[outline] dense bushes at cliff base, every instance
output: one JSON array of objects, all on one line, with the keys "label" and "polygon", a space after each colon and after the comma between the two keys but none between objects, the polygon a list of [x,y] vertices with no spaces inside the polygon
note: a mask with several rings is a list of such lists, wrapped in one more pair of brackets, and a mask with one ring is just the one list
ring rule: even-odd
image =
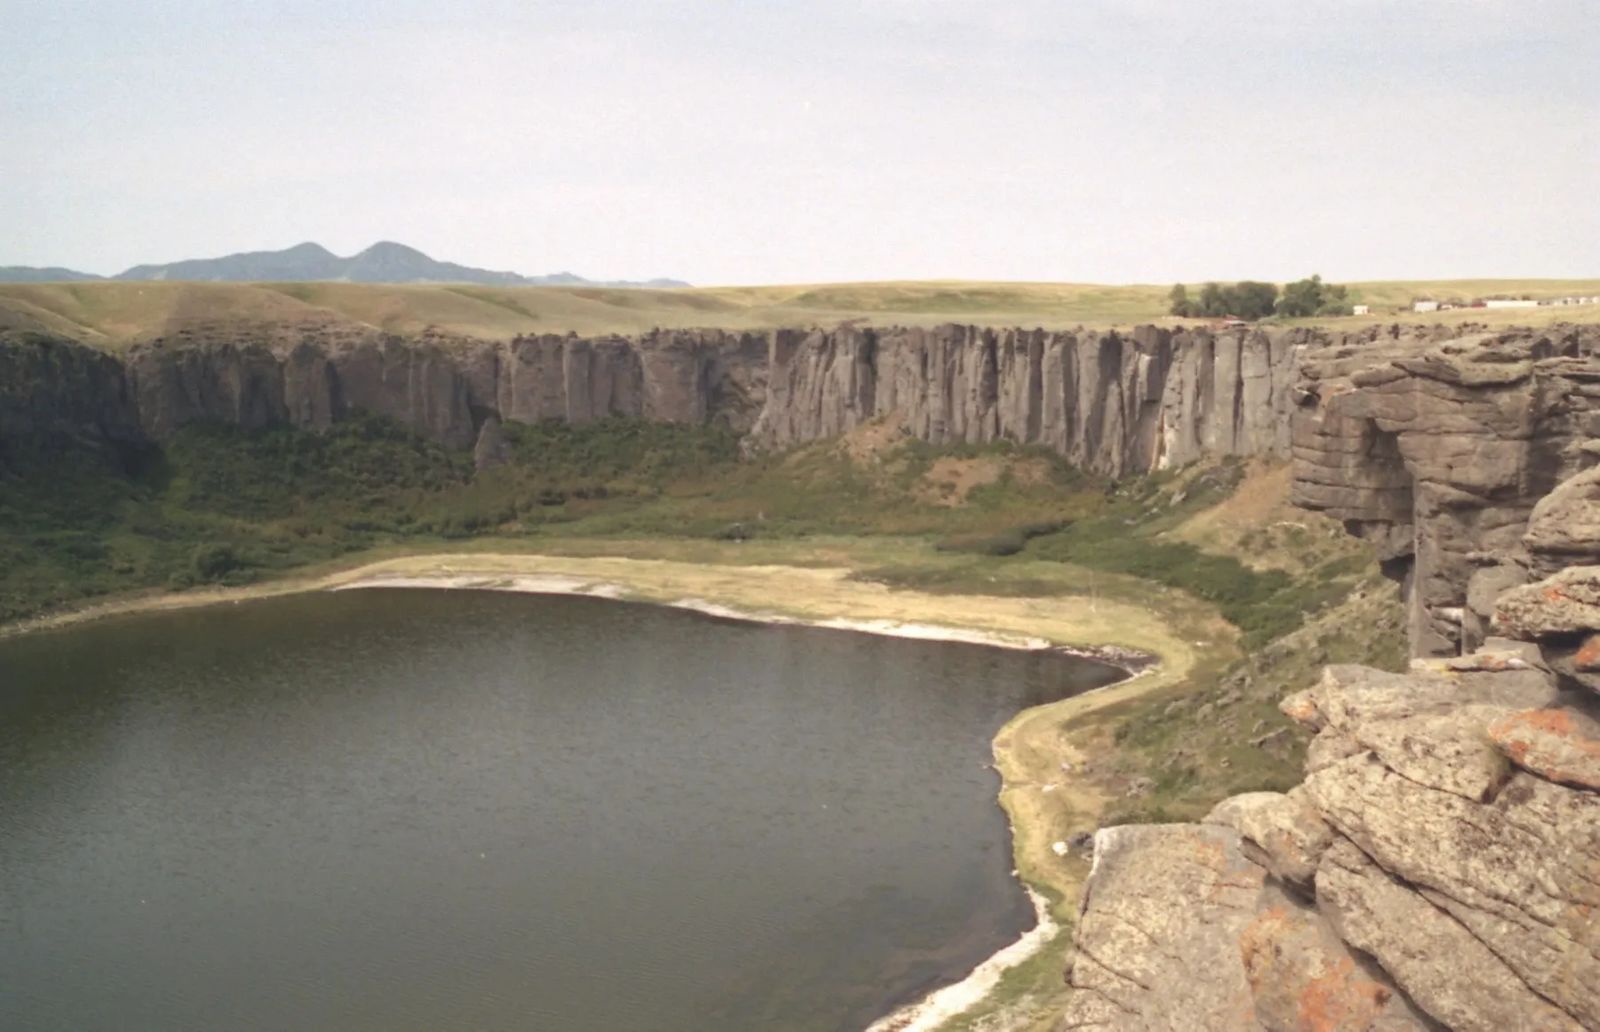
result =
[{"label": "dense bushes at cliff base", "polygon": [[526,517],[536,522],[562,519],[577,504],[626,506],[659,493],[665,483],[725,468],[737,459],[737,442],[728,430],[613,420],[584,427],[507,425],[515,459],[504,469],[475,473],[470,453],[449,450],[380,417],[360,414],[321,433],[284,427],[247,431],[236,427],[198,424],[185,427],[163,446],[123,456],[95,448],[64,446],[47,454],[13,455],[0,474],[0,622],[96,595],[154,585],[234,584],[390,542],[421,538],[462,538],[495,530]]}]

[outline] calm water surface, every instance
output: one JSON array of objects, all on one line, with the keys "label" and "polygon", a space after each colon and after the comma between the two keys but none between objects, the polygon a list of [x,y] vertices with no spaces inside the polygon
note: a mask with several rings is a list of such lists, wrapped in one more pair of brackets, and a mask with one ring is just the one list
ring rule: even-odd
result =
[{"label": "calm water surface", "polygon": [[1053,657],[838,632],[735,624],[665,609],[593,600],[462,592],[370,591],[269,600],[206,610],[132,618],[0,642],[0,1028],[8,1030],[680,1030],[857,1028],[930,984],[955,978],[1032,923],[1015,881],[987,743],[1017,709],[1112,679],[1108,668]]}]

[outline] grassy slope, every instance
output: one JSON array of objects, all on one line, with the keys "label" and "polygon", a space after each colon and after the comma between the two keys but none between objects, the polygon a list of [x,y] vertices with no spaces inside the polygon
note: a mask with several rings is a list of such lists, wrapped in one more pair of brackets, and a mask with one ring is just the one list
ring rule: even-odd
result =
[{"label": "grassy slope", "polygon": [[[636,333],[654,328],[715,327],[735,330],[836,323],[852,319],[878,324],[930,325],[950,321],[1056,328],[1181,322],[1166,316],[1166,286],[953,282],[919,282],[637,290],[610,288],[361,285],[337,283],[239,284],[97,282],[93,283],[0,285],[0,328],[15,326],[46,330],[113,347],[129,340],[196,324],[361,325],[409,335],[430,327],[493,340],[531,332]],[[1600,294],[1600,280],[1483,280],[1351,284],[1358,298],[1379,307],[1376,315],[1316,321],[1351,327],[1396,319],[1390,310],[1420,295],[1472,297],[1495,293],[1556,297],[1568,294]],[[1524,325],[1596,317],[1600,310],[1589,306],[1524,310],[1466,310],[1398,318],[1431,322]]]}]

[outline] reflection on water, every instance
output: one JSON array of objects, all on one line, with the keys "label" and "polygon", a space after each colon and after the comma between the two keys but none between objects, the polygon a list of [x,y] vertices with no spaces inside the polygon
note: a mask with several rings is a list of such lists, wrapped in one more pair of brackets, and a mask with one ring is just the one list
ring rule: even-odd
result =
[{"label": "reflection on water", "polygon": [[307,596],[136,618],[0,642],[0,1028],[83,1030],[830,1029],[863,1025],[905,995],[959,973],[1015,936],[1032,918],[1014,881],[987,741],[1016,709],[1111,679],[1106,668],[1052,657],[835,632],[732,624],[670,610],[585,599],[400,591]]}]

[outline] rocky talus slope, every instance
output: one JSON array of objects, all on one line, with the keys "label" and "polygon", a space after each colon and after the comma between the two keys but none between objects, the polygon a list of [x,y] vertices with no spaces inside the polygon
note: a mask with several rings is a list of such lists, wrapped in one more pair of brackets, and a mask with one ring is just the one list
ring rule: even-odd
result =
[{"label": "rocky talus slope", "polygon": [[1208,1030],[1571,1030],[1600,1028],[1600,564],[1600,471],[1578,472],[1535,504],[1501,559],[1533,581],[1501,590],[1489,603],[1484,640],[1466,656],[1415,659],[1405,675],[1352,666],[1329,666],[1316,685],[1282,701],[1283,711],[1312,732],[1303,784],[1286,793],[1258,792],[1224,800],[1199,824],[1127,826],[1099,830],[1067,975],[1073,991],[1060,1028]]}]

